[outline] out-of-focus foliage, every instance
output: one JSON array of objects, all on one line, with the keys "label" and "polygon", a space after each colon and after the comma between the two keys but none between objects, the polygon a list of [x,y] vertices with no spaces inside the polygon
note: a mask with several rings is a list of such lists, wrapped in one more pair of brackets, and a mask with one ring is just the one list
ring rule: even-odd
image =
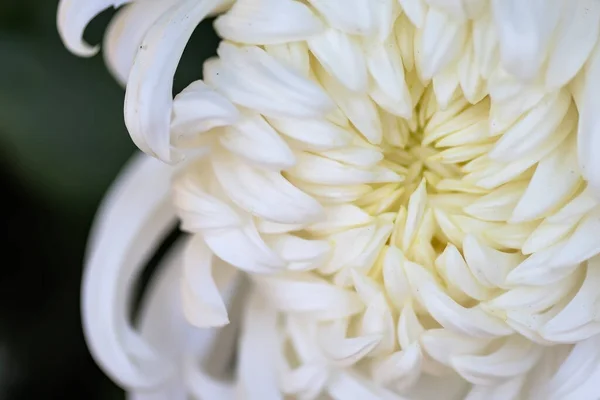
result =
[{"label": "out-of-focus foliage", "polygon": [[[96,367],[86,349],[80,327],[79,290],[86,238],[95,210],[104,192],[134,148],[124,126],[122,113],[123,89],[109,76],[100,55],[90,59],[80,59],[67,52],[60,41],[55,28],[57,0],[0,0],[0,151],[3,204],[2,245],[3,261],[0,267],[0,399],[62,399],[72,397],[89,400],[123,398],[122,394]],[[189,44],[175,79],[175,91],[179,91],[192,80],[200,77],[202,61],[216,52],[217,39],[209,23],[203,23]],[[107,11],[94,20],[86,32],[86,38],[92,43],[101,43],[103,30],[114,11]]]}]

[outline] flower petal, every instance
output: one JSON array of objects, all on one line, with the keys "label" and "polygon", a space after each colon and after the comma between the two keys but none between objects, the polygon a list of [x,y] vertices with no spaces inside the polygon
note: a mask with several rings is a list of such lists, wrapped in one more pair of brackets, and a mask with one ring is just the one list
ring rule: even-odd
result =
[{"label": "flower petal", "polygon": [[[119,10],[110,23],[105,34],[103,50],[106,64],[108,68],[115,78],[124,86],[127,84],[128,77],[136,55],[145,35],[151,26],[171,7],[176,4],[176,0],[148,0],[144,1],[137,1]],[[122,4],[126,1],[120,1]]]},{"label": "flower petal", "polygon": [[215,174],[224,191],[231,200],[241,208],[254,215],[274,222],[294,224],[312,222],[319,218],[322,212],[322,208],[318,202],[297,188],[288,181],[278,172],[250,165],[232,155],[222,153],[211,158],[212,166]]},{"label": "flower petal", "polygon": [[182,157],[171,150],[169,129],[172,105],[172,87],[175,71],[186,44],[197,25],[215,8],[220,4],[222,0],[187,0],[180,2],[166,13],[149,29],[140,47],[129,75],[125,99],[125,123],[134,142],[142,150],[166,162],[176,162]]},{"label": "flower petal", "polygon": [[205,243],[202,235],[195,235],[187,244],[184,260],[182,287],[182,307],[187,320],[192,324],[199,327],[205,327],[222,326],[229,323],[226,307],[221,297],[219,287],[230,285],[237,275],[237,270],[227,264],[223,263],[217,268],[213,268],[214,260],[212,253]]},{"label": "flower petal", "polygon": [[307,6],[295,0],[238,0],[227,13],[217,18],[214,25],[219,36],[230,41],[245,44],[260,44],[258,45],[285,43],[304,40],[309,37],[322,31],[323,25]]},{"label": "flower petal", "polygon": [[[128,388],[148,388],[158,385],[166,379],[172,366],[157,358],[128,322],[127,296],[133,282],[151,253],[172,228],[175,221],[175,213],[168,201],[172,168],[145,156],[138,155],[128,165],[104,201],[95,221],[88,248],[82,287],[82,316],[85,335],[92,354],[98,363],[111,378]],[[138,351],[132,353],[126,346],[126,341],[137,343]],[[141,358],[148,369],[142,368],[136,359]]]},{"label": "flower petal", "polygon": [[59,34],[65,45],[70,51],[79,56],[88,57],[95,55],[100,47],[97,46],[93,47],[83,41],[83,33],[86,27],[92,19],[103,11],[111,7],[118,7],[130,0],[95,0],[91,1],[61,0],[58,6],[57,19],[57,23]]}]

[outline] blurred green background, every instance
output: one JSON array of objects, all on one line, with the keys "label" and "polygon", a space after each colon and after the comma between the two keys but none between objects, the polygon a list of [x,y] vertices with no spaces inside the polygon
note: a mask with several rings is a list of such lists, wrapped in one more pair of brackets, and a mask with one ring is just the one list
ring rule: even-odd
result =
[{"label": "blurred green background", "polygon": [[[0,399],[63,399],[73,396],[84,399],[123,399],[123,394],[97,368],[87,351],[80,326],[79,289],[86,238],[96,208],[103,194],[134,149],[123,123],[122,106],[124,90],[108,75],[101,56],[82,60],[67,52],[61,44],[55,27],[57,0],[0,0],[0,133],[1,169],[5,220],[2,233],[3,259],[0,270]],[[218,41],[208,20],[201,25],[188,45],[175,79],[175,92],[200,76],[202,61],[214,53]],[[114,10],[110,10],[97,17],[86,31],[86,39],[91,43],[100,43],[103,31]]]}]

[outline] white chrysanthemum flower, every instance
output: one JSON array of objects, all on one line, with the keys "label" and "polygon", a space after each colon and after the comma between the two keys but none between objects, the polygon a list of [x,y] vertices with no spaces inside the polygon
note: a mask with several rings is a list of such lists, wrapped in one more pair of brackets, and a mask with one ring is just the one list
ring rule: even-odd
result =
[{"label": "white chrysanthemum flower", "polygon": [[[83,314],[90,349],[104,370],[138,399],[334,399],[599,399],[600,379],[600,197],[600,8],[599,0],[259,0],[138,0],[122,8],[109,27],[104,48],[109,69],[126,85],[125,121],[134,142],[147,153],[174,166],[140,156],[124,172],[98,217],[84,279]],[[127,320],[128,292],[143,263],[177,217],[190,236],[176,249],[150,291],[138,331]],[[223,39],[217,57],[204,63],[204,79],[193,83],[172,99],[173,75],[190,34],[203,18],[218,13],[214,27]],[[83,28],[100,10],[123,2],[116,0],[61,1],[58,17],[59,30],[69,50],[88,57],[97,50],[81,41]],[[235,380],[216,379],[232,355],[238,335]],[[246,300],[238,302],[242,273],[251,280]]]}]

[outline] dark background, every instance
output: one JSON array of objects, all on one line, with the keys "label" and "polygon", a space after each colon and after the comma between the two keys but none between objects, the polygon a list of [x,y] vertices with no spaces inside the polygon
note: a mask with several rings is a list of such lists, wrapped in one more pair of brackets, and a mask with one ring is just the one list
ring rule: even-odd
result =
[{"label": "dark background", "polygon": [[[85,244],[94,213],[103,194],[134,149],[124,126],[122,112],[124,90],[107,74],[101,54],[88,60],[77,58],[63,48],[55,28],[57,0],[0,0],[0,170],[2,190],[2,256],[0,267],[0,399],[62,399],[71,397],[83,399],[123,399],[123,393],[109,381],[95,365],[87,351],[80,326],[80,282]],[[179,91],[191,81],[200,77],[202,61],[214,53],[218,41],[208,20],[201,25],[188,45],[175,79],[175,91]],[[114,11],[110,10],[97,17],[86,31],[86,39],[93,44],[101,42],[103,30]]]}]

